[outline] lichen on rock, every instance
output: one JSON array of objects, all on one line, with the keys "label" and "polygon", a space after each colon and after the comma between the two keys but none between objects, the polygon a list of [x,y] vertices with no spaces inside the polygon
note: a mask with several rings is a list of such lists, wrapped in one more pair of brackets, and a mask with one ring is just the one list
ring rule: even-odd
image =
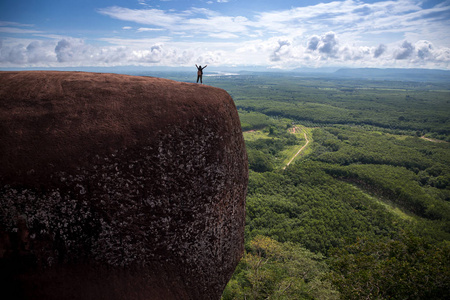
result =
[{"label": "lichen on rock", "polygon": [[149,77],[69,72],[0,72],[0,165],[0,245],[1,283],[19,299],[173,299],[218,299],[242,254],[247,180],[247,157],[237,112],[231,97],[221,89]]}]

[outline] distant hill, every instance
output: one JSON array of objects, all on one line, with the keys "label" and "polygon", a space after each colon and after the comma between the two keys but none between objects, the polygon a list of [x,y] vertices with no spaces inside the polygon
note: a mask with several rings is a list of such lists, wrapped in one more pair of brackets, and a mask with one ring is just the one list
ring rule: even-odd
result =
[{"label": "distant hill", "polygon": [[404,69],[390,68],[386,69],[376,68],[344,68],[336,71],[332,74],[340,77],[368,79],[389,80],[409,81],[430,82],[450,82],[450,71],[445,70],[429,69]]}]

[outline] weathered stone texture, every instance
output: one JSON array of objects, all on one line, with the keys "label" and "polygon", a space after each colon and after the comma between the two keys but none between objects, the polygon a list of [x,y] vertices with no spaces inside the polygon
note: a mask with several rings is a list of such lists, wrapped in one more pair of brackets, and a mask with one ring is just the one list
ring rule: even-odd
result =
[{"label": "weathered stone texture", "polygon": [[243,235],[245,219],[245,197],[247,185],[247,157],[237,112],[231,97],[222,89],[149,77],[69,72],[0,72],[0,280],[4,295],[13,293],[12,299],[219,299],[243,251]]}]

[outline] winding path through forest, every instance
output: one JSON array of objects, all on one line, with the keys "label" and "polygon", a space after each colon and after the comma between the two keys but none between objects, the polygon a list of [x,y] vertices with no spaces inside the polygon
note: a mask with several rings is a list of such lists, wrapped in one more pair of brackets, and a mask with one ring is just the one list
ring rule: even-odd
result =
[{"label": "winding path through forest", "polygon": [[[308,140],[307,136],[305,132],[303,132],[306,141],[305,145],[302,146],[299,150],[291,159],[283,169],[283,170],[287,168],[286,167],[290,165],[295,158],[302,152],[309,143],[309,138]],[[293,128],[293,133],[295,133],[296,127]]]}]

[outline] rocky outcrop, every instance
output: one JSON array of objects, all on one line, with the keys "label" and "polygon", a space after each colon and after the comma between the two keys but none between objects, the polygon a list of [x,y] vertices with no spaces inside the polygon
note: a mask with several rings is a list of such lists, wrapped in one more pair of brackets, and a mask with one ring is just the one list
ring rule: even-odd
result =
[{"label": "rocky outcrop", "polygon": [[13,299],[219,299],[243,251],[243,235],[245,219],[244,203],[247,185],[247,157],[237,112],[231,97],[222,89],[155,78],[119,75],[70,72],[0,72],[0,275],[2,299],[11,294]]}]

